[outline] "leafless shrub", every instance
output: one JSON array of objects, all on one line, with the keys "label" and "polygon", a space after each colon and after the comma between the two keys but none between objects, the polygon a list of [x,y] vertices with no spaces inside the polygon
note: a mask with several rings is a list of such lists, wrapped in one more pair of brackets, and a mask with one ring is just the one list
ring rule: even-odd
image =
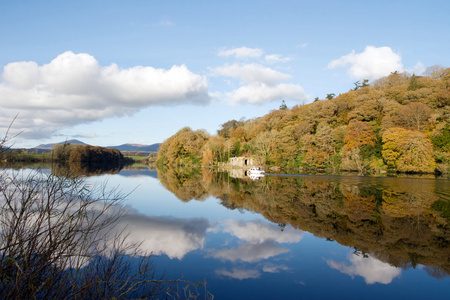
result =
[{"label": "leafless shrub", "polygon": [[61,177],[35,172],[25,176],[16,173],[10,174],[3,172],[0,178],[0,292],[1,298],[26,299],[96,299],[153,298],[171,290],[173,281],[157,277],[148,253],[144,253],[139,250],[139,244],[128,244],[124,232],[114,232],[114,224],[122,214],[121,203],[125,195],[115,189],[108,191],[105,185],[91,188],[80,178]]}]

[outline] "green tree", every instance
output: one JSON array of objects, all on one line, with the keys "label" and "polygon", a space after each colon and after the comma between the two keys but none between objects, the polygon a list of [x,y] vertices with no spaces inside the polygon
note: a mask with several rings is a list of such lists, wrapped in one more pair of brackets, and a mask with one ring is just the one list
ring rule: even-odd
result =
[{"label": "green tree", "polygon": [[410,79],[408,87],[408,91],[414,91],[420,89],[421,87],[416,76],[414,75],[416,74],[413,74]]}]

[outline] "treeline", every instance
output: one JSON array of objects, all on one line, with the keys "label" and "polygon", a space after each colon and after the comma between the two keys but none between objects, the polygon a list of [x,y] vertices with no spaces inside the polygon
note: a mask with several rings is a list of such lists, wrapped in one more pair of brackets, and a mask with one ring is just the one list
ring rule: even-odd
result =
[{"label": "treeline", "polygon": [[2,149],[2,152],[0,158],[2,162],[9,163],[27,162],[30,163],[38,163],[51,162],[51,157],[50,153],[37,153],[37,151],[31,152],[25,149],[13,149],[15,150],[7,149]]},{"label": "treeline", "polygon": [[212,136],[201,130],[194,131],[187,127],[182,129],[163,143],[159,150],[157,162],[161,164],[194,165],[209,166],[228,161],[231,156],[251,156],[258,160],[261,164],[287,168],[345,170],[367,173],[389,170],[404,172],[430,173],[434,172],[450,173],[450,68],[434,66],[427,69],[426,76],[418,76],[395,72],[371,84],[366,80],[361,84],[357,82],[354,89],[334,98],[334,94],[328,94],[326,100],[315,99],[312,104],[295,106],[290,109],[283,104],[263,117],[249,120],[232,120],[222,124],[216,135]]},{"label": "treeline", "polygon": [[120,151],[116,149],[107,148],[96,146],[65,143],[67,144],[58,144],[53,147],[51,155],[54,161],[73,163],[95,163],[103,165],[118,165],[123,163],[127,160]]}]

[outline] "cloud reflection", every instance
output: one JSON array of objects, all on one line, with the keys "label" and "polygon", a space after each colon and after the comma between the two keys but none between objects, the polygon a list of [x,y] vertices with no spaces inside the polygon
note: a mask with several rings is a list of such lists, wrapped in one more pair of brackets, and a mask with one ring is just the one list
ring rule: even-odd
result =
[{"label": "cloud reflection", "polygon": [[213,257],[227,260],[233,262],[238,261],[238,260],[251,263],[270,258],[289,251],[289,250],[284,247],[277,245],[272,241],[266,241],[259,244],[245,243],[236,248],[217,251],[213,256]]},{"label": "cloud reflection", "polygon": [[289,271],[292,269],[285,265],[277,265],[271,264],[267,264],[265,265],[264,265],[262,270],[267,273],[279,273],[282,271]]},{"label": "cloud reflection", "polygon": [[241,269],[233,268],[232,271],[224,270],[225,269],[217,270],[215,272],[216,274],[240,280],[249,279],[255,279],[259,278],[261,274],[258,270],[252,269]]},{"label": "cloud reflection", "polygon": [[244,242],[235,248],[219,250],[212,254],[213,257],[233,262],[240,261],[252,263],[267,259],[287,252],[290,250],[278,244],[287,243],[292,243],[299,242],[303,236],[301,232],[291,228],[287,228],[283,231],[276,225],[257,221],[245,222],[233,220],[228,220],[222,223],[224,233],[229,233]]},{"label": "cloud reflection", "polygon": [[327,260],[327,263],[330,267],[350,276],[353,278],[356,275],[363,277],[366,283],[369,284],[379,283],[384,284],[390,284],[394,278],[398,277],[401,273],[401,269],[395,267],[369,256],[370,257],[366,257],[355,255],[353,255],[349,258],[350,264],[346,264],[345,262],[338,262],[331,260]]},{"label": "cloud reflection", "polygon": [[170,258],[174,258],[181,259],[189,252],[203,247],[205,242],[205,237],[206,231],[209,226],[208,220],[202,219],[180,219],[170,218],[152,217],[130,212],[119,219],[117,226],[118,229],[129,233],[129,241],[136,242],[143,242],[140,249],[152,252],[157,255],[165,254]]},{"label": "cloud reflection", "polygon": [[303,233],[290,227],[286,227],[282,232],[279,227],[273,224],[270,224],[257,221],[245,222],[241,222],[234,220],[229,220],[224,223],[224,231],[233,235],[241,240],[246,241],[252,243],[256,243],[261,244],[268,240],[274,241],[278,243],[296,243],[300,241],[303,237]]}]

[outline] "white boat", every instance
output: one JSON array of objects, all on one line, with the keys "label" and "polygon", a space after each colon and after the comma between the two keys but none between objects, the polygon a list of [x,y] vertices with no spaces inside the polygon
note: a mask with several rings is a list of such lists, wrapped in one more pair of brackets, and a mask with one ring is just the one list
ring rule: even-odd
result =
[{"label": "white boat", "polygon": [[266,175],[262,174],[248,174],[248,177],[253,180],[258,180],[264,177]]}]

